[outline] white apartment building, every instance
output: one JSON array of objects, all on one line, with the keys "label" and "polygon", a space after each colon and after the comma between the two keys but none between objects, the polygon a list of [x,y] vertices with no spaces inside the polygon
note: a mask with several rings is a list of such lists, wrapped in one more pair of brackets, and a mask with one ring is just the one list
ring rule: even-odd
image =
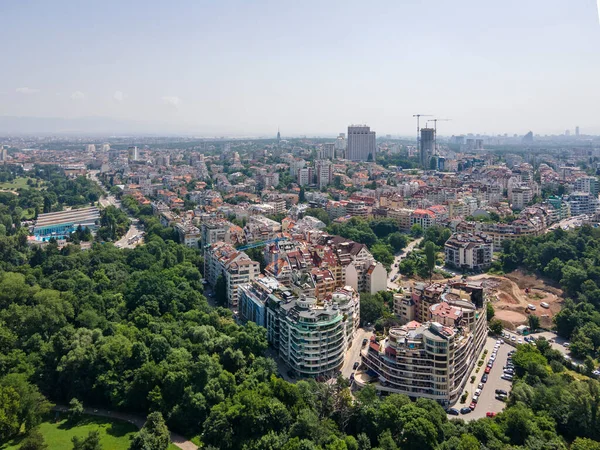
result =
[{"label": "white apartment building", "polygon": [[332,183],[333,179],[333,166],[331,162],[327,160],[317,160],[315,163],[316,176],[317,180],[317,185],[318,189],[322,189]]},{"label": "white apartment building", "polygon": [[302,168],[298,170],[297,175],[297,181],[299,186],[303,186],[311,184],[312,178],[312,168]]},{"label": "white apartment building", "polygon": [[484,345],[487,332],[487,326],[484,302],[475,303],[470,301],[470,294],[453,290],[442,295],[442,302],[432,305],[429,309],[429,321],[423,323],[412,321],[403,326],[390,328],[388,336],[378,342],[374,339],[361,354],[363,364],[376,374],[374,381],[367,373],[356,374],[355,381],[360,388],[371,383],[377,390],[408,395],[411,399],[426,398],[434,400],[447,407],[457,402],[464,389],[471,371]]},{"label": "white apartment building", "polygon": [[370,127],[366,125],[352,125],[348,127],[348,136],[346,154],[346,159],[354,161],[368,161],[370,156],[371,161],[376,161],[376,133],[370,130]]},{"label": "white apartment building", "polygon": [[520,210],[524,209],[533,199],[534,195],[533,191],[529,186],[525,186],[512,187],[511,205],[513,209]]},{"label": "white apartment building", "polygon": [[199,243],[201,238],[201,234],[199,229],[191,224],[187,223],[177,223],[175,226],[179,236],[179,241],[188,247],[194,248],[198,248]]},{"label": "white apartment building", "polygon": [[491,266],[493,249],[493,240],[485,234],[472,234],[454,233],[446,242],[444,246],[445,256],[445,263],[456,268],[474,270],[483,270]]},{"label": "white apartment building", "polygon": [[260,273],[260,266],[259,262],[251,260],[246,253],[237,250],[231,245],[223,242],[219,242],[208,247],[205,252],[205,266],[206,270],[205,277],[212,286],[216,285],[217,280],[220,275],[224,276],[226,282],[228,306],[232,308],[238,308],[238,287],[258,277]]},{"label": "white apartment building", "polygon": [[231,243],[230,235],[231,223],[222,219],[210,219],[201,223],[201,237],[203,245],[208,245],[220,242]]}]

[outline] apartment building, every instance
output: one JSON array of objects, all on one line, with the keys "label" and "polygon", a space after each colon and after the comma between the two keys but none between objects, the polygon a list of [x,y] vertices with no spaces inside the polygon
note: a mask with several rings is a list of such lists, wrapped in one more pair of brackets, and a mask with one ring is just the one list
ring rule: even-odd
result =
[{"label": "apartment building", "polygon": [[199,229],[195,226],[189,223],[176,223],[175,228],[178,233],[179,238],[179,242],[191,248],[198,248],[201,237],[201,233]]},{"label": "apartment building", "polygon": [[600,204],[598,197],[588,192],[573,192],[566,197],[566,200],[570,207],[571,214],[572,216],[585,215],[592,215],[596,213],[600,208]]},{"label": "apartment building", "polygon": [[483,270],[491,267],[493,248],[493,240],[483,233],[477,234],[454,233],[446,242],[444,246],[445,256],[445,263],[456,268],[474,270]]},{"label": "apartment building", "polygon": [[377,390],[390,393],[399,393],[407,395],[413,399],[428,398],[436,401],[445,407],[455,404],[464,390],[468,377],[484,345],[487,332],[486,324],[485,305],[481,292],[469,293],[459,289],[449,288],[440,296],[440,301],[428,308],[428,318],[425,322],[413,321],[399,327],[392,327],[386,337],[379,341],[373,338],[369,345],[361,354],[362,363],[369,369],[368,373],[358,373],[354,380],[359,388],[371,383]]},{"label": "apartment building", "polygon": [[281,224],[275,221],[261,215],[253,215],[255,216],[250,216],[248,222],[244,228],[247,242],[251,243],[273,239],[281,232]]},{"label": "apartment building", "polygon": [[202,222],[200,227],[201,231],[201,239],[203,245],[210,245],[219,242],[231,243],[230,235],[231,223],[223,219],[210,219]]},{"label": "apartment building", "polygon": [[246,253],[237,250],[231,245],[223,242],[219,242],[206,247],[205,256],[206,272],[205,277],[212,286],[216,285],[218,277],[222,275],[225,279],[228,305],[231,308],[238,308],[238,288],[241,284],[245,284],[258,277],[260,273],[260,266],[259,262],[251,260]]},{"label": "apartment building", "polygon": [[342,367],[345,352],[350,344],[358,326],[360,313],[358,294],[350,287],[336,290],[322,301],[306,296],[297,296],[271,277],[260,277],[247,284],[240,286],[240,318],[243,322],[252,321],[267,328],[267,337],[269,342],[275,349],[280,357],[298,376],[315,378],[323,376],[331,376]]}]

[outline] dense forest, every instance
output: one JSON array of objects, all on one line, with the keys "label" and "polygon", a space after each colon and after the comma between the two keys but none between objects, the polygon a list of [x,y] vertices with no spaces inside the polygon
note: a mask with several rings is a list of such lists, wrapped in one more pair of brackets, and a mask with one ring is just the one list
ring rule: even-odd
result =
[{"label": "dense forest", "polygon": [[589,226],[586,226],[567,232],[559,228],[552,232],[536,237],[530,237],[504,242],[502,258],[495,268],[506,272],[522,267],[546,277],[559,285],[564,291],[567,298],[560,313],[555,316],[556,331],[559,335],[570,340],[572,354],[578,358],[597,358],[600,347],[600,229]]}]

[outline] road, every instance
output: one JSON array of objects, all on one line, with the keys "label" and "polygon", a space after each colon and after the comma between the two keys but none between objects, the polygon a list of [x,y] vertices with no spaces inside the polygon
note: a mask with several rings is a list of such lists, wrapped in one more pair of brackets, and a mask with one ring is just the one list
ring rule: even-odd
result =
[{"label": "road", "polygon": [[[488,376],[488,381],[484,385],[475,410],[469,414],[459,416],[466,421],[474,420],[485,417],[487,412],[493,412],[498,413],[502,411],[505,406],[505,403],[495,398],[495,389],[501,389],[510,392],[512,386],[511,382],[501,379],[503,372],[503,368],[506,364],[507,360],[508,352],[515,348],[507,344],[501,344],[497,353],[495,362]],[[473,384],[468,379],[465,388],[469,393],[468,398],[465,404],[457,403],[454,407],[458,409],[464,406],[469,406],[474,392],[479,384],[496,342],[494,338],[488,337],[484,348],[488,350],[485,360],[485,364],[481,368],[479,373],[475,373],[475,368],[472,373],[476,378]],[[448,416],[452,418],[458,416]]]},{"label": "road", "polygon": [[100,205],[105,208],[109,206],[113,206],[123,210],[127,213],[130,220],[130,227],[125,235],[115,243],[115,246],[121,248],[133,248],[143,243],[143,232],[139,223],[138,219],[134,217],[124,210],[120,201],[114,196],[107,192],[104,186],[97,177],[98,171],[89,171],[90,178],[99,185],[106,195],[102,196],[99,200]]},{"label": "road", "polygon": [[[85,414],[121,420],[131,423],[141,430],[147,419],[143,416],[133,414],[109,411],[108,410],[85,407],[84,412]],[[182,436],[171,431],[171,440],[173,444],[183,450],[196,450],[199,448],[195,444],[187,440]],[[68,407],[63,405],[55,405],[54,410],[64,413],[68,413]]]},{"label": "road", "polygon": [[398,284],[394,281],[393,283],[392,278],[398,274],[398,267],[395,266],[412,251],[422,240],[422,238],[418,238],[408,244],[406,248],[402,250],[399,254],[396,255],[391,270],[388,274],[388,288],[393,289],[398,289]]},{"label": "road", "polygon": [[348,379],[354,371],[353,366],[356,361],[360,362],[360,352],[362,348],[362,342],[366,337],[368,340],[373,333],[374,332],[366,330],[360,327],[356,332],[353,341],[352,345],[346,352],[342,369],[342,376]]}]

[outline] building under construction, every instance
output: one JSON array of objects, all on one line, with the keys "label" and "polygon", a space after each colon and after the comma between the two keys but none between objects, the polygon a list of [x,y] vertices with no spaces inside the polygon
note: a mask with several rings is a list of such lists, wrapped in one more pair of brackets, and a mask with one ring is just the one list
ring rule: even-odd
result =
[{"label": "building under construction", "polygon": [[423,128],[419,131],[421,132],[420,147],[420,160],[422,168],[427,170],[430,166],[430,162],[431,158],[434,154],[435,140],[435,130],[432,128]]}]

